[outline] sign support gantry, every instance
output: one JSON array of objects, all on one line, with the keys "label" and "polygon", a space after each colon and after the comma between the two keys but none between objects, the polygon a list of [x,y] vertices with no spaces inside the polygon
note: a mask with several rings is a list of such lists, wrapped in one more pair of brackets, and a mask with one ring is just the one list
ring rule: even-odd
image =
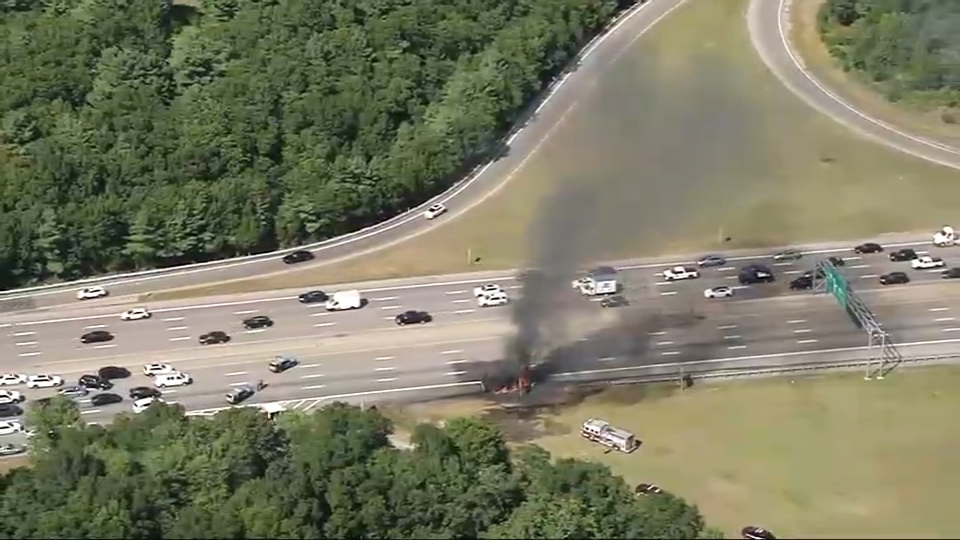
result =
[{"label": "sign support gantry", "polygon": [[889,335],[883,328],[867,305],[856,293],[847,279],[830,260],[818,260],[813,271],[813,293],[827,292],[833,296],[841,308],[845,310],[857,327],[865,332],[867,337],[868,360],[864,376],[865,380],[881,379],[903,361],[902,357]]}]

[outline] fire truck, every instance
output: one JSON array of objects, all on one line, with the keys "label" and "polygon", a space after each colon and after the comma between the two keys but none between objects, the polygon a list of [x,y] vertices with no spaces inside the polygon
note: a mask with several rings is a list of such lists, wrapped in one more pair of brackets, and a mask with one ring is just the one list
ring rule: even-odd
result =
[{"label": "fire truck", "polygon": [[615,427],[603,420],[590,418],[583,423],[581,429],[581,436],[590,441],[595,442],[612,449],[626,453],[631,453],[639,447],[640,443],[632,433]]}]

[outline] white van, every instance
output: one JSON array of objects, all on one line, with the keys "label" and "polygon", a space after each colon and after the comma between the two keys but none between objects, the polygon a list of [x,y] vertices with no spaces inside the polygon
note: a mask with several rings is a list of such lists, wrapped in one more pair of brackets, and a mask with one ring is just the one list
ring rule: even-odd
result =
[{"label": "white van", "polygon": [[193,383],[190,376],[184,373],[178,372],[157,375],[154,380],[154,385],[159,388],[183,386]]},{"label": "white van", "polygon": [[133,412],[137,414],[141,413],[147,409],[152,403],[157,402],[163,403],[162,399],[154,397],[150,397],[146,398],[143,398],[133,401]]}]

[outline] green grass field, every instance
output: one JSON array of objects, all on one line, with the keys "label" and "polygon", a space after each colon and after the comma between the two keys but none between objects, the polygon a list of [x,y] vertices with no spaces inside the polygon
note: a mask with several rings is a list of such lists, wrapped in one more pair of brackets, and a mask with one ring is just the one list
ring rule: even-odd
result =
[{"label": "green grass field", "polygon": [[[589,256],[597,258],[621,258],[715,248],[719,233],[733,238],[729,248],[780,245],[803,241],[863,237],[885,232],[928,231],[933,225],[954,221],[960,188],[956,171],[923,162],[865,140],[805,105],[774,79],[752,48],[743,18],[747,0],[691,0],[642,37],[595,84],[504,190],[473,210],[446,225],[391,248],[313,270],[177,291],[157,291],[154,300],[311,286],[374,279],[521,267],[532,252],[528,232],[542,201],[560,184],[586,186],[598,193],[606,207],[597,218],[599,230],[616,230],[614,241],[597,242]],[[481,262],[468,265],[467,249]]]},{"label": "green grass field", "polygon": [[[956,538],[960,533],[960,515],[951,510],[960,476],[960,430],[956,429],[956,411],[960,409],[960,367],[900,370],[883,381],[864,381],[859,373],[796,379],[779,378],[696,386],[683,392],[665,387],[622,387],[589,397],[576,405],[520,415],[489,411],[480,414],[499,423],[514,442],[535,442],[559,456],[584,458],[605,463],[631,483],[653,482],[697,504],[708,520],[732,538],[746,523],[763,525],[782,538]],[[637,434],[645,444],[632,455],[604,454],[603,449],[578,437],[579,425],[589,417],[598,417]],[[478,402],[448,402],[416,405],[395,412],[400,427],[413,419],[434,420],[478,412]]]},{"label": "green grass field", "polygon": [[794,44],[794,51],[802,57],[805,67],[834,92],[842,96],[844,100],[874,117],[904,128],[914,133],[943,141],[954,146],[960,146],[960,124],[950,124],[943,122],[941,110],[913,106],[903,103],[892,104],[859,79],[840,70],[823,45],[816,27],[816,12],[824,0],[792,0],[791,39]]}]

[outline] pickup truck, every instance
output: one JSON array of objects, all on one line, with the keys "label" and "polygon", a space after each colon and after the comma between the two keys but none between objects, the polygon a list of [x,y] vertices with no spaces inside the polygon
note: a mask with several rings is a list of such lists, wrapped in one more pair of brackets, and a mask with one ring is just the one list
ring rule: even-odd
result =
[{"label": "pickup truck", "polygon": [[944,261],[940,258],[927,256],[924,256],[911,260],[911,267],[915,269],[930,269],[944,267],[945,265]]},{"label": "pickup truck", "polygon": [[694,268],[689,268],[681,266],[678,266],[668,269],[663,272],[663,276],[666,281],[693,279],[698,278],[700,274],[698,270]]}]

